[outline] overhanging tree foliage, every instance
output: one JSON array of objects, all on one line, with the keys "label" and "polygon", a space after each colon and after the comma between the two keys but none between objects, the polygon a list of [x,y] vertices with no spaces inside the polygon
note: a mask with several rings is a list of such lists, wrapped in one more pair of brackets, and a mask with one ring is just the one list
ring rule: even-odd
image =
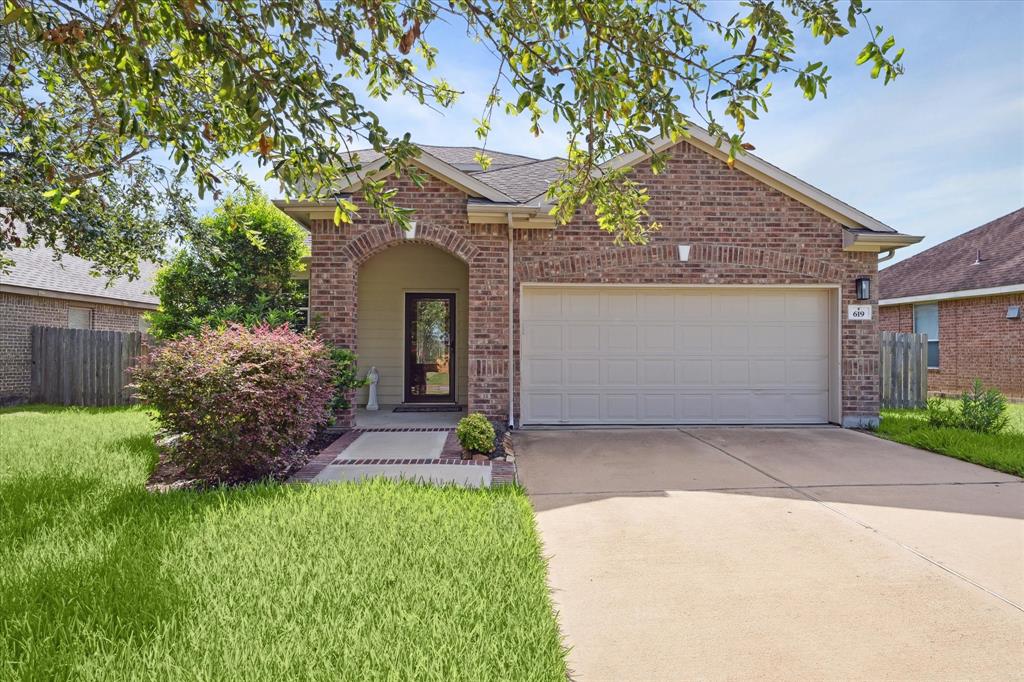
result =
[{"label": "overhanging tree foliage", "polygon": [[[403,93],[426,106],[449,107],[466,83],[449,83],[434,69],[441,46],[430,43],[431,28],[442,22],[458,25],[496,56],[494,82],[476,132],[485,141],[495,110],[528,116],[535,135],[547,119],[568,124],[568,166],[550,194],[562,222],[587,201],[596,207],[601,227],[626,242],[643,242],[653,226],[643,208],[647,193],[623,171],[604,171],[599,164],[618,153],[644,149],[651,135],[683,137],[691,117],[703,123],[734,156],[750,146],[743,139],[745,123],[764,112],[774,77],[790,78],[810,100],[825,93],[830,77],[825,63],[795,64],[800,26],[825,45],[855,28],[863,31],[864,47],[857,61],[888,82],[903,71],[893,38],[869,22],[861,0],[749,0],[735,3],[736,15],[722,18],[698,0],[223,0],[6,0],[0,33],[0,204],[8,208],[0,227],[0,254],[15,241],[13,220],[29,223],[29,242],[40,240],[94,259],[109,273],[131,272],[136,257],[153,254],[164,237],[189,229],[187,198],[174,178],[190,181],[201,194],[248,182],[237,165],[238,155],[251,155],[295,198],[331,199],[342,178],[360,172],[360,160],[349,148],[369,145],[399,171],[417,177],[409,162],[417,151],[408,138],[384,129],[373,110],[373,101]],[[404,225],[409,216],[382,182],[366,181],[365,200],[388,220]],[[350,221],[354,205],[338,198],[337,222]],[[658,171],[665,159],[655,155],[650,164]],[[162,173],[163,158],[174,173]],[[148,202],[133,192],[151,192]]]}]

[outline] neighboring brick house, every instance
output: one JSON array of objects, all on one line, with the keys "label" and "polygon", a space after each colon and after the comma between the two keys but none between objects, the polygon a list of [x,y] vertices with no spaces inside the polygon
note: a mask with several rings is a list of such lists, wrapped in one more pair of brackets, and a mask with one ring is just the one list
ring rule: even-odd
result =
[{"label": "neighboring brick house", "polygon": [[958,395],[977,378],[1014,398],[1024,398],[1024,212],[1022,208],[886,268],[879,272],[880,321],[882,330],[927,333],[929,337],[929,392]]},{"label": "neighboring brick house", "polygon": [[0,405],[21,402],[28,398],[31,378],[31,362],[30,327],[37,326],[83,328],[112,331],[138,331],[146,328],[142,313],[157,308],[158,298],[148,293],[157,266],[151,263],[141,263],[141,277],[133,281],[121,277],[107,286],[107,279],[90,276],[91,262],[67,254],[58,262],[53,260],[53,251],[44,247],[34,249],[16,248],[6,254],[14,260],[13,269],[0,273]]},{"label": "neighboring brick house", "polygon": [[494,418],[525,424],[837,423],[852,427],[878,421],[878,319],[848,319],[847,306],[859,303],[874,312],[874,300],[856,301],[856,280],[876,277],[878,253],[918,242],[750,154],[737,160],[732,171],[708,134],[697,129],[683,142],[654,141],[651,148],[671,155],[666,170],[653,176],[640,153],[614,159],[610,164],[636,166],[634,176],[650,190],[650,217],[663,225],[645,246],[616,246],[610,234],[599,231],[591,209],[583,209],[569,225],[555,226],[545,196],[563,161],[489,152],[494,161],[486,172],[474,162],[474,148],[424,146],[416,164],[429,176],[422,186],[379,170],[381,161],[363,152],[364,173],[385,177],[398,189],[397,204],[415,209],[413,229],[406,233],[384,222],[358,199],[357,184],[341,190],[361,206],[353,224],[335,226],[332,203],[278,201],[276,205],[311,230],[310,319],[328,339],[357,351],[362,371],[377,367],[381,403],[459,403]]}]

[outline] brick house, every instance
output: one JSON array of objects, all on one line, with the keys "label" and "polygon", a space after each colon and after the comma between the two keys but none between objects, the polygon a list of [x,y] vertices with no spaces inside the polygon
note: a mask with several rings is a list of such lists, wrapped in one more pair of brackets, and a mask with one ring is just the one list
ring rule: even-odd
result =
[{"label": "brick house", "polygon": [[53,260],[53,251],[44,247],[34,249],[16,248],[6,253],[15,263],[11,270],[0,274],[0,404],[24,402],[29,396],[31,376],[31,362],[30,327],[35,326],[81,328],[111,331],[137,331],[145,329],[144,311],[157,309],[158,298],[148,293],[157,265],[150,263],[140,263],[141,277],[133,282],[122,277],[107,285],[107,279],[90,276],[91,262],[67,254],[58,262]]},{"label": "brick house", "polygon": [[670,153],[668,168],[655,177],[638,152],[608,163],[637,167],[633,175],[650,189],[650,216],[664,226],[643,246],[616,246],[585,208],[568,225],[555,226],[544,195],[561,168],[561,158],[537,159],[488,151],[494,162],[486,172],[474,162],[475,148],[422,146],[416,164],[428,174],[422,187],[379,170],[383,161],[363,152],[364,173],[378,173],[398,189],[397,204],[415,209],[413,229],[403,233],[360,203],[357,183],[341,190],[361,207],[353,224],[335,226],[332,204],[279,201],[276,205],[311,231],[310,319],[329,340],[357,351],[362,371],[378,368],[380,401],[385,404],[456,403],[515,424],[835,423],[856,427],[878,421],[878,315],[847,319],[848,306],[858,304],[873,312],[875,300],[857,300],[857,278],[875,280],[879,253],[918,242],[750,154],[737,161],[733,171],[704,130],[682,142],[654,141],[651,149]]},{"label": "brick house", "polygon": [[1024,398],[1024,225],[1023,208],[992,221],[884,269],[879,272],[880,319],[881,330],[926,333],[929,337],[929,390],[940,394],[960,394],[976,378],[1014,398]]}]

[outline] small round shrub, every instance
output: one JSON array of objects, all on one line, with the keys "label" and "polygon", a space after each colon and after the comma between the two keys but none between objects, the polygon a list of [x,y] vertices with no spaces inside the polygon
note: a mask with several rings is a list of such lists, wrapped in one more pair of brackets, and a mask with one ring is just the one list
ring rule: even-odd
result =
[{"label": "small round shrub", "polygon": [[456,434],[460,443],[465,450],[475,453],[490,454],[494,449],[495,431],[490,421],[482,413],[472,413],[461,419],[457,425]]},{"label": "small round shrub", "polygon": [[329,350],[313,336],[296,333],[285,326],[273,328],[263,324],[249,329],[237,324],[218,330],[206,329],[198,335],[163,343],[144,356],[132,373],[136,396],[158,411],[157,419],[165,431],[180,436],[165,456],[192,475],[210,482],[238,482],[284,473],[296,462],[300,449],[313,435],[317,426],[328,421],[328,405],[334,394],[334,364]]}]

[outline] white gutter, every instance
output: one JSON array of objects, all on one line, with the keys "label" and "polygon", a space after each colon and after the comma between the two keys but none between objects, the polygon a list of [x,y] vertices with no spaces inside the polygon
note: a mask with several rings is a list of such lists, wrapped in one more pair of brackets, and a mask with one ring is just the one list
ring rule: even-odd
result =
[{"label": "white gutter", "polygon": [[1017,293],[1024,293],[1024,283],[1012,285],[938,293],[920,295],[879,300],[878,304],[882,306],[956,299],[990,296]]},{"label": "white gutter", "polygon": [[507,257],[508,269],[508,398],[509,402],[508,415],[508,427],[510,431],[515,428],[514,411],[514,337],[513,333],[514,317],[513,307],[514,301],[514,230],[512,212],[507,212],[508,236],[508,253]]}]

